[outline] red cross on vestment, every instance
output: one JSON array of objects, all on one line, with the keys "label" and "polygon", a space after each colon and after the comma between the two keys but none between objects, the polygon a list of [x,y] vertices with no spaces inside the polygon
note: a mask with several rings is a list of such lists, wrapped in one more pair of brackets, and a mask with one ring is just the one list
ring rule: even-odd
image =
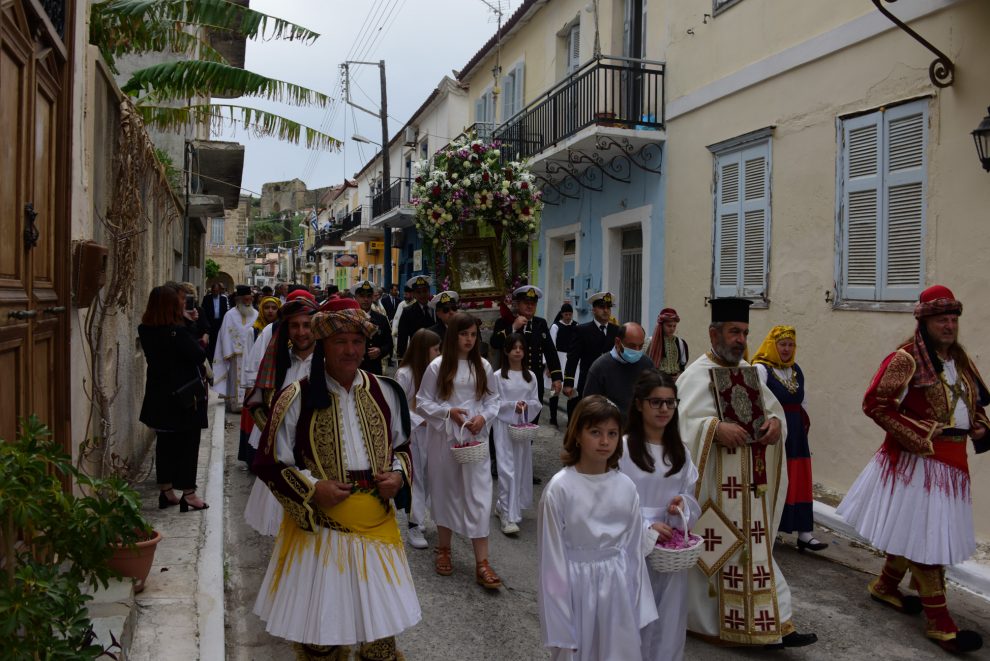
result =
[{"label": "red cross on vestment", "polygon": [[715,530],[712,528],[706,528],[702,537],[703,537],[706,552],[714,551],[716,547],[722,543],[722,536],[715,534]]},{"label": "red cross on vestment", "polygon": [[729,476],[726,482],[721,485],[721,490],[726,493],[729,499],[736,499],[742,493],[743,487],[738,481],[735,476]]},{"label": "red cross on vestment", "polygon": [[755,567],[753,574],[753,581],[756,588],[765,588],[771,577],[771,575],[766,567],[762,565]]},{"label": "red cross on vestment", "polygon": [[723,579],[725,582],[725,587],[729,589],[738,589],[741,587],[744,580],[744,576],[740,568],[736,565],[732,565],[723,570]]},{"label": "red cross on vestment", "polygon": [[762,521],[756,521],[753,525],[751,531],[751,535],[756,543],[758,544],[763,542],[763,538],[766,534],[766,530],[763,525]]},{"label": "red cross on vestment", "polygon": [[754,618],[754,624],[762,631],[767,631],[775,628],[776,622],[775,618],[770,614],[768,610],[760,610],[759,615]]},{"label": "red cross on vestment", "polygon": [[732,629],[745,629],[745,620],[740,613],[738,609],[730,609],[729,613],[724,616],[724,622],[726,626]]}]

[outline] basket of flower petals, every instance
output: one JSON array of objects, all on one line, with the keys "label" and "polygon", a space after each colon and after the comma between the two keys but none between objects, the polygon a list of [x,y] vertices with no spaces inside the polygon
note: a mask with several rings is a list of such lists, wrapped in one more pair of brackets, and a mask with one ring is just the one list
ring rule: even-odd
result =
[{"label": "basket of flower petals", "polygon": [[518,415],[518,419],[516,423],[509,426],[508,431],[510,439],[516,443],[530,443],[535,440],[539,425],[528,422],[525,416],[525,406],[522,411]]},{"label": "basket of flower petals", "polygon": [[475,463],[483,461],[488,457],[489,452],[488,443],[468,434],[467,438],[462,438],[461,432],[466,428],[466,422],[454,433],[454,445],[451,446],[451,451],[455,459],[458,463],[465,464]]},{"label": "basket of flower petals", "polygon": [[647,557],[647,561],[652,569],[659,573],[670,573],[687,569],[695,565],[704,548],[702,538],[689,532],[687,524],[687,517],[682,508],[677,508],[683,523],[683,529],[673,528],[671,539],[664,541],[658,540],[656,545]]}]

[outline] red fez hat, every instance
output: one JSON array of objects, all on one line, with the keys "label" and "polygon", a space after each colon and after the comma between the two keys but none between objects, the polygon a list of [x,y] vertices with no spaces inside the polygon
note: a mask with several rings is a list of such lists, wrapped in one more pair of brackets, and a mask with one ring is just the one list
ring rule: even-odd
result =
[{"label": "red fez hat", "polygon": [[356,310],[361,308],[356,299],[334,296],[327,299],[319,309],[324,312],[338,312],[344,310],[354,309]]},{"label": "red fez hat", "polygon": [[304,298],[316,303],[316,299],[314,295],[308,291],[304,289],[299,289],[289,293],[286,297],[286,302],[291,301],[300,298]]},{"label": "red fez hat", "polygon": [[955,300],[955,297],[951,290],[944,286],[940,285],[933,285],[922,292],[919,298],[919,302],[924,303],[928,303],[940,299],[944,299]]}]

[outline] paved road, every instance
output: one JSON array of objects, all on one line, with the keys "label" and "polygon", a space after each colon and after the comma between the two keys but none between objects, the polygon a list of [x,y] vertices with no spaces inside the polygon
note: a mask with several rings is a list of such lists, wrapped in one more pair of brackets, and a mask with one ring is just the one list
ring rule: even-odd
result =
[{"label": "paved road", "polygon": [[[399,638],[400,647],[410,661],[481,659],[521,661],[550,658],[540,645],[536,598],[535,513],[528,513],[515,539],[501,535],[493,518],[490,558],[506,587],[491,595],[474,583],[472,554],[468,541],[456,538],[453,545],[454,575],[442,578],[432,571],[432,551],[406,548],[423,612],[423,621]],[[866,598],[865,583],[880,569],[880,559],[870,551],[823,533],[818,536],[834,543],[824,554],[801,554],[785,543],[778,544],[776,556],[793,589],[796,624],[801,631],[816,630],[821,642],[808,648],[770,654],[763,650],[719,649],[697,640],[688,639],[687,659],[761,659],[766,658],[832,661],[872,659],[908,660],[953,658],[922,637],[923,619],[898,615]],[[236,466],[237,417],[228,415],[225,469],[226,603],[227,659],[237,660],[293,659],[289,645],[266,634],[262,623],[251,610],[268,562],[272,541],[260,536],[243,523],[242,512],[254,478]],[[990,637],[990,604],[956,588],[949,595],[950,604],[960,624]],[[559,468],[560,433],[544,428],[533,455],[537,474],[545,480]],[[990,661],[990,650],[985,649],[966,658]],[[435,527],[426,535],[432,546],[436,541]]]}]

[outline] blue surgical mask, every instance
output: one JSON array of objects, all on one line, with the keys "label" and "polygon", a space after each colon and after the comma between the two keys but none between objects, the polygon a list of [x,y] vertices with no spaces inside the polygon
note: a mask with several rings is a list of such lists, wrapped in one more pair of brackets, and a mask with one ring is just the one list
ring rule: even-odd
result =
[{"label": "blue surgical mask", "polygon": [[643,355],[643,351],[630,349],[622,345],[621,357],[626,362],[632,364],[639,362]]}]

